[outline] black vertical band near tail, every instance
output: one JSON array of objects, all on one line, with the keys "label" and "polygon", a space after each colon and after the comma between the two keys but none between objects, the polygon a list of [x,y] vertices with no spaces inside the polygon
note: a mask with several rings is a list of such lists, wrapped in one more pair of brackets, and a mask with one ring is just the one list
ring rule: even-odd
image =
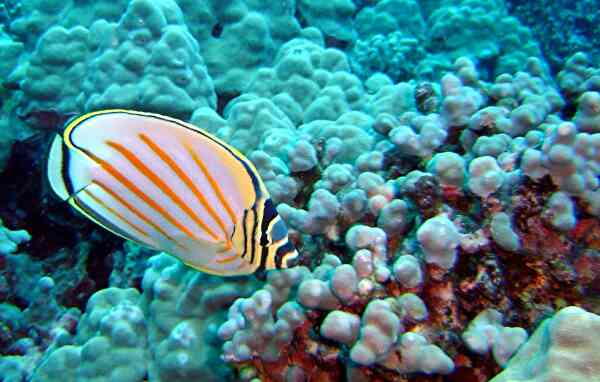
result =
[{"label": "black vertical band near tail", "polygon": [[261,225],[261,235],[260,244],[264,247],[270,245],[269,234],[270,236],[269,227],[270,223],[278,216],[277,212],[270,198],[266,198],[264,202],[263,211],[263,215]]},{"label": "black vertical band near tail", "polygon": [[253,264],[256,254],[256,233],[258,224],[257,217],[256,204],[254,204],[251,209],[253,213],[253,222],[251,238],[251,255],[250,264]]},{"label": "black vertical band near tail", "polygon": [[262,247],[261,250],[261,257],[259,266],[257,269],[257,271],[264,271],[266,268],[266,264],[268,256],[268,247]]}]

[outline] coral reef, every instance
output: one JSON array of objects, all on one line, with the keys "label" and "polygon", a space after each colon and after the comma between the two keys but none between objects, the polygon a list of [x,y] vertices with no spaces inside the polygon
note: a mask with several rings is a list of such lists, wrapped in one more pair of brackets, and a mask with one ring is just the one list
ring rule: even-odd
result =
[{"label": "coral reef", "polygon": [[132,288],[125,289],[113,287],[96,292],[89,300],[86,309],[77,326],[77,336],[48,354],[33,375],[32,381],[78,380],[82,378],[88,380],[105,380],[140,381],[146,378],[156,381],[192,381],[196,380],[215,381],[229,378],[231,372],[223,365],[219,366],[214,348],[219,343],[216,339],[216,324],[224,319],[227,306],[239,296],[247,295],[253,288],[253,282],[236,280],[226,284],[218,277],[204,275],[189,269],[173,257],[162,254],[149,258],[150,267],[146,270],[142,284],[143,294]]},{"label": "coral reef", "polygon": [[599,316],[576,307],[568,307],[560,310],[552,317],[543,321],[525,344],[511,360],[504,371],[491,380],[495,382],[509,381],[538,381],[550,379],[559,379],[569,381],[576,381],[586,379],[594,382],[599,379],[599,366],[598,353],[596,348],[598,343],[596,336],[600,320]]},{"label": "coral reef", "polygon": [[118,23],[109,23],[102,19],[95,22],[87,28],[80,26],[67,29],[61,26],[50,27],[40,38],[32,54],[22,82],[24,96],[23,113],[38,110],[56,109],[62,113],[79,112],[104,108],[135,108],[158,112],[170,111],[173,115],[185,118],[190,116],[194,109],[204,106],[216,107],[216,97],[197,43],[185,26],[182,14],[176,3],[165,0],[157,3],[142,0],[131,2]]},{"label": "coral reef", "polygon": [[525,2],[521,1],[507,0],[506,4],[511,13],[531,29],[533,35],[539,42],[546,58],[551,66],[558,69],[566,58],[580,51],[588,52],[597,59],[600,54],[600,35],[593,25],[598,23],[599,17],[597,11],[597,4],[592,0],[586,0],[573,3],[561,0],[550,3],[545,3],[537,1],[531,1]]},{"label": "coral reef", "polygon": [[[0,178],[3,184],[0,199],[0,381],[94,381],[469,381],[598,380],[597,332],[600,285],[600,81],[596,36],[586,26],[598,18],[585,1],[566,12],[562,1],[543,8],[551,23],[547,37],[534,17],[542,2],[463,0],[379,0],[193,1],[187,0],[31,1],[0,3]],[[189,121],[235,147],[256,166],[300,256],[298,267],[244,277],[220,278],[194,271],[174,258],[116,238],[74,215],[66,204],[52,200],[43,181],[46,144],[72,115],[113,106],[157,112]],[[557,33],[570,22],[573,40]]]},{"label": "coral reef", "polygon": [[437,80],[452,67],[452,63],[459,57],[467,57],[479,64],[481,75],[490,79],[501,73],[512,73],[524,69],[528,56],[541,57],[541,52],[530,31],[515,18],[508,15],[504,1],[463,0],[439,2],[436,7],[427,7],[424,1],[406,0],[387,0],[374,2],[372,6],[365,6],[356,16],[357,39],[352,48],[351,54],[353,70],[364,79],[377,72],[383,72],[396,81],[406,81],[414,78],[422,80]]}]

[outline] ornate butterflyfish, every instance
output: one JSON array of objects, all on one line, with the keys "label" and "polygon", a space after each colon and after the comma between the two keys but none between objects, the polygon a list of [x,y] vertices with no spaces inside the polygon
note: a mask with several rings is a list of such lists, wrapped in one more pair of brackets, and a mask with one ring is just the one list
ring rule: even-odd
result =
[{"label": "ornate butterflyfish", "polygon": [[56,136],[51,144],[47,165],[49,183],[56,194],[85,216],[116,235],[148,247],[174,255],[191,267],[207,273],[226,276],[250,274],[258,270],[285,268],[292,265],[299,254],[289,240],[286,225],[278,214],[259,173],[250,161],[236,149],[209,133],[191,124],[162,115],[128,110],[104,110],[85,114],[68,122],[63,133]]}]

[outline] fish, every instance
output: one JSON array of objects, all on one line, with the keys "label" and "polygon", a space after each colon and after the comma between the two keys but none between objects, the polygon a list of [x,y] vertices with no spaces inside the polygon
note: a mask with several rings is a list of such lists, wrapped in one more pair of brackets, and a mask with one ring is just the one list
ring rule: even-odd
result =
[{"label": "fish", "polygon": [[289,239],[286,225],[277,212],[264,183],[254,165],[240,152],[220,139],[192,124],[163,115],[139,111],[120,109],[110,109],[91,112],[67,121],[63,134],[57,134],[51,142],[47,160],[47,178],[54,193],[83,215],[114,234],[146,247],[174,255],[188,266],[205,273],[222,276],[238,276],[295,266],[299,253]]}]

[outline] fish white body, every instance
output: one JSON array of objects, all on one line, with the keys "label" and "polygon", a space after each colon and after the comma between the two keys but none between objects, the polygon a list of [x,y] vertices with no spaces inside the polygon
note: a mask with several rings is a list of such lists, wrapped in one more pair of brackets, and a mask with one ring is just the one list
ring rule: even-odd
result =
[{"label": "fish white body", "polygon": [[239,152],[222,141],[193,125],[163,115],[126,110],[105,110],[84,115],[69,122],[62,136],[57,136],[52,143],[48,160],[48,176],[51,186],[56,193],[84,215],[117,235],[149,247],[175,255],[188,265],[204,272],[221,275],[243,275],[262,269],[285,268],[298,254],[288,240],[287,231],[270,200],[266,188],[254,166]]}]

